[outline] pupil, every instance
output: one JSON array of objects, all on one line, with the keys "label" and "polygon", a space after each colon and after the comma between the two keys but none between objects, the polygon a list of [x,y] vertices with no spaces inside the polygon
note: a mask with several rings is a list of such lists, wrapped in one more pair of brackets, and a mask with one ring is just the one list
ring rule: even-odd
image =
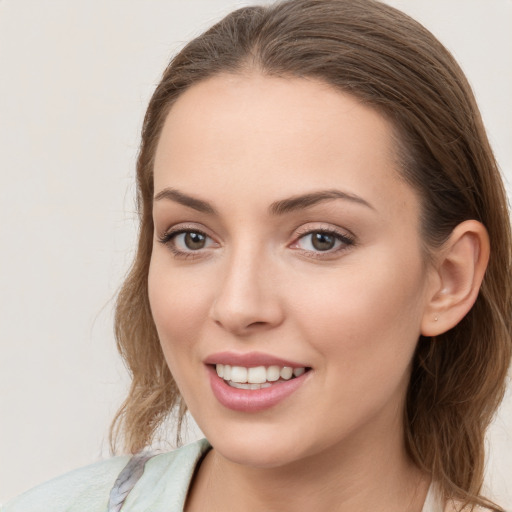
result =
[{"label": "pupil", "polygon": [[335,244],[335,237],[331,235],[324,233],[315,233],[312,237],[312,244],[316,250],[324,251],[329,250],[333,248]]},{"label": "pupil", "polygon": [[185,235],[185,241],[184,239],[185,244],[188,249],[195,250],[202,249],[205,244],[205,236],[199,233],[187,232]]}]

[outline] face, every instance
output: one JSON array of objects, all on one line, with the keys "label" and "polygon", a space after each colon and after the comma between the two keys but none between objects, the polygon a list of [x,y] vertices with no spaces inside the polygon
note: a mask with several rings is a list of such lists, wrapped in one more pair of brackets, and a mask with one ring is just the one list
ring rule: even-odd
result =
[{"label": "face", "polygon": [[420,332],[428,281],[419,232],[419,202],[413,190],[399,177],[393,151],[392,129],[382,115],[326,85],[311,80],[270,78],[256,74],[248,76],[222,75],[196,85],[182,95],[170,111],[157,148],[154,171],[155,187],[154,214],[155,234],[149,277],[150,304],[166,360],[190,411],[216,451],[229,460],[256,467],[277,467],[324,453],[335,453],[361,444],[386,443],[399,431],[412,357]]}]

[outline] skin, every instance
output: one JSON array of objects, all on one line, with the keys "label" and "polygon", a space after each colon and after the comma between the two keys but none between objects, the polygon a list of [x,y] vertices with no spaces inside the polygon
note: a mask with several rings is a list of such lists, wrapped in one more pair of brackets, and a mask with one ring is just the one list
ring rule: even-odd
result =
[{"label": "skin", "polygon": [[[439,274],[426,265],[419,230],[420,204],[414,190],[399,177],[393,150],[392,128],[380,114],[322,83],[310,80],[263,77],[256,72],[245,75],[220,75],[192,87],[179,98],[168,115],[156,153],[154,210],[155,236],[149,275],[150,304],[166,360],[192,415],[213,446],[196,474],[185,510],[303,511],[421,511],[430,479],[408,460],[403,441],[402,413],[414,349],[424,326],[434,324],[431,299],[440,284]],[[254,413],[233,412],[220,404],[212,393],[203,359],[220,351],[244,352],[257,351],[304,363],[312,368],[302,386],[290,397],[270,409]],[[345,198],[330,199],[280,215],[269,213],[269,206],[279,200],[334,188],[367,203]],[[320,252],[312,246],[310,232],[330,228],[354,243],[337,242],[336,250]],[[160,193],[169,188],[209,203],[216,213],[200,212]],[[208,235],[203,249],[186,248],[183,235],[161,241],[173,227]]]}]

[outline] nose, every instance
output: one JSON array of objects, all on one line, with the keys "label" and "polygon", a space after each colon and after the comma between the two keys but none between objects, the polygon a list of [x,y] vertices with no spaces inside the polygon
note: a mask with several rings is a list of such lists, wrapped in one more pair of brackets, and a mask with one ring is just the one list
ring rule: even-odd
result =
[{"label": "nose", "polygon": [[272,272],[272,265],[260,254],[245,250],[234,255],[229,260],[224,262],[225,270],[219,274],[219,287],[211,307],[210,315],[214,322],[226,330],[238,336],[245,336],[277,327],[284,321],[283,303],[280,299],[279,286],[279,281]]}]

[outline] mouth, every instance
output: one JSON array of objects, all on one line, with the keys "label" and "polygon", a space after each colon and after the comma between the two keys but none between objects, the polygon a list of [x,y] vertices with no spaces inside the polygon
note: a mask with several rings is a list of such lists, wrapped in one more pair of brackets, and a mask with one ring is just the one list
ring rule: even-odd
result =
[{"label": "mouth", "polygon": [[223,406],[233,411],[241,413],[255,413],[276,407],[281,402],[291,400],[296,395],[300,396],[300,390],[311,380],[312,368],[298,363],[259,353],[244,354],[226,353],[213,355],[204,361],[208,370],[211,389],[218,402]]},{"label": "mouth", "polygon": [[256,390],[268,388],[278,384],[292,380],[301,376],[312,368],[306,367],[276,366],[278,365],[249,367],[217,363],[213,366],[218,376],[230,387],[245,390]]}]

